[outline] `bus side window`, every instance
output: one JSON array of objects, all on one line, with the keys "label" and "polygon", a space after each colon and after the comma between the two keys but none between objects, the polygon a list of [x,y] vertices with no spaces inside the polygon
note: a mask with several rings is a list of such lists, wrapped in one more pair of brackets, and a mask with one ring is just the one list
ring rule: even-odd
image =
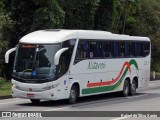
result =
[{"label": "bus side window", "polygon": [[103,56],[106,57],[113,57],[114,53],[113,44],[113,42],[109,41],[105,42],[104,41],[103,52]]},{"label": "bus side window", "polygon": [[143,55],[143,42],[136,42],[135,47],[135,55],[138,57],[142,57]]},{"label": "bus side window", "polygon": [[125,42],[125,57],[131,57],[135,56],[135,43],[133,42]]},{"label": "bus side window", "polygon": [[90,58],[94,58],[97,57],[96,52],[96,42],[95,41],[93,42],[89,42],[90,47],[89,56]]},{"label": "bus side window", "polygon": [[109,53],[108,48],[109,50],[109,46],[108,42],[104,42],[103,47],[103,56],[105,57],[109,57]]},{"label": "bus side window", "polygon": [[129,57],[131,54],[131,53],[130,47],[131,49],[130,45],[131,46],[130,42],[125,42],[125,57]]},{"label": "bus side window", "polygon": [[114,42],[114,57],[119,57],[120,55],[120,49],[119,42],[115,41],[117,42]]},{"label": "bus side window", "polygon": [[85,40],[79,40],[79,41],[78,45],[75,59],[75,63],[76,63],[82,60],[89,58],[89,42]]},{"label": "bus side window", "polygon": [[140,49],[139,42],[136,42],[135,45],[135,55],[136,57],[139,56]]},{"label": "bus side window", "polygon": [[83,44],[83,52],[84,58],[89,58],[89,42],[88,41],[84,41]]},{"label": "bus side window", "polygon": [[131,56],[136,56],[136,54],[135,51],[136,53],[135,48],[136,50],[135,46],[135,42],[131,42]]},{"label": "bus side window", "polygon": [[97,43],[97,56],[98,58],[102,58],[102,42],[100,41],[98,42]]},{"label": "bus side window", "polygon": [[119,44],[120,48],[120,56],[123,57],[125,56],[125,46],[124,42],[120,42]]},{"label": "bus side window", "polygon": [[80,41],[77,48],[76,59],[77,60],[83,59],[84,58],[83,53],[83,41]]},{"label": "bus side window", "polygon": [[144,42],[143,45],[144,46],[143,53],[144,57],[148,55],[150,52],[150,43],[148,42]]},{"label": "bus side window", "polygon": [[140,56],[143,57],[144,55],[144,49],[143,42],[140,42]]}]

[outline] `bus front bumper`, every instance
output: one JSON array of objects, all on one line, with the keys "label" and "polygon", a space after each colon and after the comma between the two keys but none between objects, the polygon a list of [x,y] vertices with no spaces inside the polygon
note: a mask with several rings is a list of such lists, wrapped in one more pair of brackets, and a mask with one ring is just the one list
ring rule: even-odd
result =
[{"label": "bus front bumper", "polygon": [[12,88],[12,96],[15,97],[20,98],[33,99],[48,100],[58,100],[56,93],[56,91],[55,93],[53,89],[45,91],[40,92],[36,92],[22,91],[17,89],[13,87]]}]

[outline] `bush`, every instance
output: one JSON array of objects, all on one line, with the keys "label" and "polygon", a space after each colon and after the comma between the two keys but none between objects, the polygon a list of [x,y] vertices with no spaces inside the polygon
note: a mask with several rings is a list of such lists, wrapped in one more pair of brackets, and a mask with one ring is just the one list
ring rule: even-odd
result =
[{"label": "bush", "polygon": [[11,95],[11,82],[7,82],[5,78],[0,77],[0,96]]},{"label": "bush", "polygon": [[0,78],[0,89],[2,89],[3,88],[6,81],[4,78]]},{"label": "bush", "polygon": [[4,67],[5,64],[4,62],[5,60],[4,61],[5,53],[7,51],[8,47],[8,42],[0,40],[1,41],[0,44],[0,77],[4,76],[4,71],[5,65]]}]

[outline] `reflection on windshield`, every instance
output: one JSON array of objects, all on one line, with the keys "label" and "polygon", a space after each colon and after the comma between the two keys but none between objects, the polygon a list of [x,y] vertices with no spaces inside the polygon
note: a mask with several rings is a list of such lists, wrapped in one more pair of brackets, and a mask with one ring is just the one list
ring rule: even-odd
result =
[{"label": "reflection on windshield", "polygon": [[42,79],[51,78],[55,77],[56,69],[56,67],[53,62],[54,62],[54,57],[56,53],[60,48],[60,46],[59,44],[53,45],[21,45],[20,43],[19,47],[18,52],[17,50],[15,61],[13,73],[14,76],[24,79]]}]

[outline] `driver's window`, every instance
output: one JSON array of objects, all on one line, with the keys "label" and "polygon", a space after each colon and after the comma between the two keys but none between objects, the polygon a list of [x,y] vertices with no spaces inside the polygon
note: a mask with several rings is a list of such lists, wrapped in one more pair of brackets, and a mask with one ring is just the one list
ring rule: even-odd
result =
[{"label": "driver's window", "polygon": [[58,74],[57,73],[58,77],[57,75],[58,79],[60,77],[66,73],[68,69],[68,62],[67,58],[68,54],[67,56],[68,51],[69,50],[66,51],[62,54],[60,58],[58,68],[58,72],[57,70]]},{"label": "driver's window", "polygon": [[60,58],[58,67],[57,68],[57,76],[58,78],[62,76],[63,75],[68,71],[71,60],[72,55],[75,43],[76,40],[75,39],[71,39],[71,40],[66,41],[62,43],[62,46],[63,48],[68,47],[69,49],[63,53],[62,54]]}]

